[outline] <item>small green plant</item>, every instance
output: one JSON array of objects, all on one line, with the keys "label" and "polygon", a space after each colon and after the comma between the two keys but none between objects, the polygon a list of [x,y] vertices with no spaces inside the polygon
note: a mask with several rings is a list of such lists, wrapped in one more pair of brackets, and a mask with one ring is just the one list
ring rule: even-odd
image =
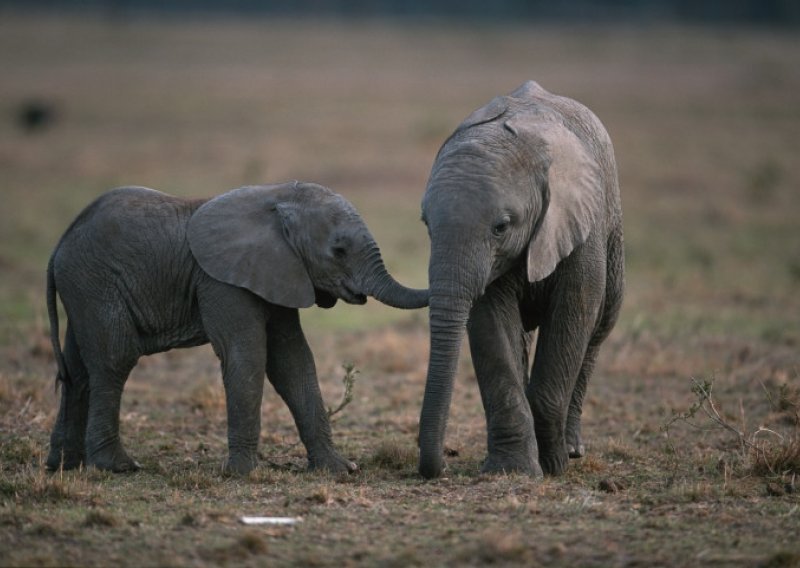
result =
[{"label": "small green plant", "polygon": [[351,362],[342,363],[342,367],[345,373],[342,379],[344,387],[344,391],[341,402],[339,404],[336,408],[327,408],[328,417],[332,419],[335,415],[341,411],[353,401],[353,392],[356,376],[361,372],[355,368],[355,364]]}]

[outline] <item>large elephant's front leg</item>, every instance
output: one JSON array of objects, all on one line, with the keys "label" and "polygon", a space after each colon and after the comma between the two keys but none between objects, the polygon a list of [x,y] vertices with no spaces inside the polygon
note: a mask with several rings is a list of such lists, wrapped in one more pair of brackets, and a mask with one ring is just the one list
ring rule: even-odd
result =
[{"label": "large elephant's front leg", "polygon": [[333,445],[329,418],[325,409],[318,383],[314,359],[301,328],[297,309],[271,307],[271,316],[268,323],[267,342],[267,376],[292,413],[301,439],[307,450],[310,470],[324,469],[334,472],[351,472],[356,470],[357,466],[337,453]]},{"label": "large elephant's front leg", "polygon": [[523,329],[517,298],[511,289],[504,287],[502,280],[489,287],[485,295],[477,301],[471,312],[468,327],[470,347],[486,417],[488,437],[488,455],[483,467],[483,472],[523,472],[540,478],[542,472],[539,466],[533,420],[524,389],[527,377],[529,336]]}]

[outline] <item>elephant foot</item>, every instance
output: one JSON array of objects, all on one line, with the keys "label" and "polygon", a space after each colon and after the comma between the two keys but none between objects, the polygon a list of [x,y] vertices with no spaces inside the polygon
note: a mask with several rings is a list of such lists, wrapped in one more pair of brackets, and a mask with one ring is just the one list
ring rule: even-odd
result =
[{"label": "elephant foot", "polygon": [[539,463],[532,459],[528,460],[506,457],[502,457],[489,455],[485,461],[481,469],[481,473],[486,474],[500,474],[519,473],[526,474],[536,479],[540,479],[544,476]]},{"label": "elephant foot", "polygon": [[45,463],[45,468],[49,471],[57,471],[60,469],[67,470],[76,469],[85,463],[85,453],[78,451],[65,451],[60,448],[52,447],[49,452],[48,457]]},{"label": "elephant foot", "polygon": [[585,456],[585,446],[581,443],[571,444],[571,443],[567,445],[568,454],[569,458],[575,459],[577,458],[581,458]]},{"label": "elephant foot", "polygon": [[331,452],[324,456],[309,456],[308,471],[326,471],[337,474],[339,473],[350,474],[357,472],[359,468],[357,464],[344,458],[335,452]]},{"label": "elephant foot", "polygon": [[257,467],[258,463],[257,452],[252,452],[230,454],[223,468],[223,475],[240,477],[247,476],[251,471]]},{"label": "elephant foot", "polygon": [[546,454],[540,453],[539,459],[539,463],[544,474],[554,476],[560,475],[564,473],[567,467],[568,459],[568,455],[566,451],[553,454]]},{"label": "elephant foot", "polygon": [[582,458],[585,454],[585,447],[582,441],[579,428],[571,428],[568,423],[566,438],[567,444],[567,450],[569,458]]},{"label": "elephant foot", "polygon": [[93,452],[87,456],[87,465],[105,471],[110,471],[114,473],[126,473],[138,471],[142,466],[130,457],[118,442],[116,445],[109,449]]}]

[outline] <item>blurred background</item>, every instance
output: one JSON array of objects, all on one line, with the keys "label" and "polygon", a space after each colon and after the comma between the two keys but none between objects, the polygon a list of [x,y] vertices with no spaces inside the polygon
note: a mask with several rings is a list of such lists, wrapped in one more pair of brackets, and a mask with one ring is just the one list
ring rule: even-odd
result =
[{"label": "blurred background", "polygon": [[[617,152],[626,218],[628,294],[621,324],[623,332],[664,337],[731,334],[749,339],[796,343],[800,337],[800,252],[797,143],[800,127],[799,4],[789,1],[585,0],[573,3],[513,0],[493,2],[299,1],[3,1],[0,5],[0,333],[5,343],[46,328],[43,289],[47,257],[72,218],[101,191],[123,184],[145,185],[178,195],[211,196],[243,184],[302,179],[323,183],[356,203],[381,244],[390,269],[406,284],[426,285],[427,237],[418,216],[429,167],[440,144],[463,118],[497,94],[509,92],[530,78],[553,92],[575,98],[593,109],[609,130]],[[330,312],[310,309],[303,316],[315,328],[363,328],[408,318],[425,321],[425,314],[392,311],[371,303],[365,308],[340,306]]]},{"label": "blurred background", "polygon": [[[371,1],[0,1],[0,557],[16,565],[192,564],[258,563],[267,541],[243,539],[236,512],[300,515],[308,521],[269,540],[269,553],[278,565],[460,565],[492,560],[517,565],[791,565],[798,557],[796,484],[800,389],[800,69],[799,3],[793,0]],[[602,349],[582,413],[589,456],[571,464],[566,477],[539,482],[476,476],[486,451],[486,426],[476,379],[464,347],[446,438],[451,480],[422,485],[416,475],[418,420],[427,368],[427,310],[404,312],[376,304],[301,311],[327,405],[343,399],[342,362],[354,362],[360,372],[353,401],[334,423],[336,443],[365,470],[348,483],[296,474],[306,463],[291,417],[273,388],[266,388],[262,409],[262,465],[254,483],[226,482],[217,473],[226,453],[226,408],[217,359],[208,347],[143,357],[125,388],[121,437],[145,469],[137,476],[45,475],[41,466],[58,405],[43,288],[48,256],[73,218],[93,199],[115,185],[140,184],[181,196],[213,196],[241,185],[300,179],[325,184],[355,203],[380,243],[389,269],[404,283],[425,287],[429,250],[419,206],[438,147],[466,116],[498,94],[509,93],[528,79],[585,104],[602,119],[616,148],[625,220],[627,290],[620,321]],[[724,419],[796,461],[764,468],[728,430],[703,421],[690,378],[715,380],[714,400]],[[680,412],[696,414],[700,430],[674,422]]]}]

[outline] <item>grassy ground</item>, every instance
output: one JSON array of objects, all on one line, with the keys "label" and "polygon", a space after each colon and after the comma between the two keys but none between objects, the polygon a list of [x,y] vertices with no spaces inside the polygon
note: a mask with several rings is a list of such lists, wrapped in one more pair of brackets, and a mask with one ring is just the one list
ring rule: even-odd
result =
[{"label": "grassy ground", "polygon": [[[800,467],[800,315],[800,163],[797,159],[800,46],[794,36],[760,30],[681,28],[457,28],[368,24],[67,22],[4,17],[0,22],[0,436],[0,565],[424,565],[468,564],[797,566],[800,562],[800,498],[795,477]],[[288,412],[269,388],[263,404],[262,464],[249,480],[223,479],[218,472],[225,455],[224,401],[216,361],[207,347],[144,358],[128,382],[122,410],[124,443],[144,467],[138,474],[117,476],[91,471],[46,475],[41,467],[57,405],[43,299],[46,257],[69,222],[90,199],[116,184],[143,184],[181,195],[212,195],[245,183],[306,179],[329,185],[356,203],[377,237],[391,270],[407,284],[425,285],[428,240],[418,217],[426,176],[439,144],[463,117],[497,93],[510,91],[527,78],[587,103],[605,122],[617,149],[626,218],[628,289],[622,319],[601,355],[583,413],[588,457],[572,462],[566,476],[536,482],[523,477],[481,477],[477,472],[485,452],[485,425],[468,353],[464,353],[447,436],[449,470],[445,479],[423,483],[416,475],[415,438],[427,359],[426,314],[394,311],[373,305],[303,313],[328,405],[335,406],[342,396],[342,362],[351,361],[360,369],[352,403],[337,415],[333,433],[343,452],[361,465],[360,473],[346,478],[304,473],[305,459]],[[57,111],[51,128],[26,135],[13,120],[18,104],[34,97],[49,101]],[[241,515],[302,516],[295,527],[248,528],[237,521]]]}]

